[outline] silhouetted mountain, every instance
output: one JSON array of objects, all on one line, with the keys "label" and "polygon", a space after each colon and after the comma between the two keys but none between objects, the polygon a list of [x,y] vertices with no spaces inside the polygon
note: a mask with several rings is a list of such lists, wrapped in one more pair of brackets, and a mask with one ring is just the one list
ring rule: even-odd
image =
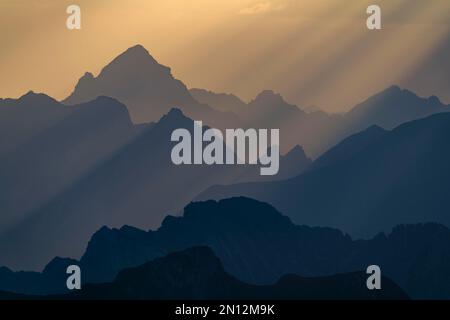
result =
[{"label": "silhouetted mountain", "polygon": [[[249,119],[253,118],[253,120],[257,123],[263,124],[267,125],[272,123],[272,121],[276,121],[280,118],[292,117],[300,114],[304,116],[304,112],[297,107],[286,102],[281,95],[271,90],[264,90],[255,97],[248,105],[248,109],[243,110],[244,118]],[[268,115],[275,117],[276,118],[267,118]]]},{"label": "silhouetted mountain", "polygon": [[63,108],[59,102],[44,94],[36,94],[31,91],[17,99],[0,99],[0,157],[12,151],[20,145],[24,143],[35,135],[56,123],[66,117],[71,111],[67,108]]},{"label": "silhouetted mountain", "polygon": [[399,88],[398,86],[392,86],[373,96],[354,107],[351,111],[347,113],[345,117],[349,127],[353,130],[360,131],[372,125],[377,125],[389,130],[394,128],[403,123],[418,119],[423,118],[436,113],[449,112],[450,110],[449,106],[442,104],[436,96],[432,96],[428,98],[419,97],[409,90]]},{"label": "silhouetted mountain", "polygon": [[247,108],[247,104],[238,97],[232,94],[216,93],[202,89],[194,88],[189,90],[194,99],[201,103],[206,104],[219,111],[226,112],[232,112],[238,115],[242,112]]},{"label": "silhouetted mountain", "polygon": [[[335,227],[356,236],[367,237],[402,223],[436,222],[450,226],[450,217],[447,213],[450,209],[450,173],[448,166],[450,155],[447,138],[450,134],[450,113],[442,113],[401,125],[390,132],[384,134],[375,141],[343,162],[306,173],[292,179],[280,182],[251,183],[211,188],[198,199],[216,199],[242,195],[269,202],[290,216],[296,222],[305,224]],[[336,148],[333,153],[339,153]]]},{"label": "silhouetted mountain", "polygon": [[329,115],[323,112],[306,112],[296,106],[289,104],[279,95],[270,90],[263,91],[246,106],[241,100],[236,101],[231,97],[198,90],[196,92],[199,100],[208,101],[212,105],[216,104],[225,110],[231,110],[238,115],[247,126],[259,128],[281,128],[281,151],[286,152],[298,144],[304,147],[307,154],[315,158],[346,137],[375,125],[387,129],[391,129],[405,122],[426,117],[433,114],[450,111],[450,107],[441,103],[437,97],[422,98],[407,90],[401,89],[397,86],[393,86],[369,98],[345,114],[337,115]]},{"label": "silhouetted mountain", "polygon": [[408,299],[407,295],[395,284],[387,278],[382,278],[383,290],[368,290],[366,286],[367,275],[362,272],[343,274],[320,278],[304,278],[293,275],[285,276],[273,285],[259,286],[247,284],[237,279],[225,271],[220,261],[208,247],[196,247],[179,252],[172,253],[162,258],[159,258],[138,267],[122,270],[112,283],[86,286],[80,291],[61,298],[92,299],[149,299],[153,300],[166,299],[174,300],[197,299],[337,299]]},{"label": "silhouetted mountain", "polygon": [[17,100],[10,99],[0,110],[5,116],[0,121],[12,122],[0,128],[7,137],[13,137],[10,150],[0,158],[0,212],[0,234],[27,219],[30,213],[46,203],[92,170],[140,133],[142,129],[132,125],[127,110],[124,105],[111,98],[101,97],[87,103],[69,107],[58,103],[46,95],[29,93]]},{"label": "silhouetted mountain", "polygon": [[[383,275],[388,277],[399,285],[413,298],[450,298],[450,230],[444,226],[433,224],[398,226],[388,235],[380,234],[369,240],[354,240],[336,229],[301,226],[297,226],[269,205],[254,200],[243,198],[234,198],[218,202],[212,201],[191,204],[185,208],[184,217],[167,217],[159,230],[146,232],[132,227],[123,227],[119,229],[102,228],[93,235],[85,252],[79,263],[83,273],[82,280],[86,283],[111,282],[123,268],[135,267],[172,252],[196,246],[209,246],[222,262],[226,272],[243,281],[255,284],[272,284],[285,274],[296,274],[306,277],[321,277],[364,270],[371,264],[379,265]],[[57,293],[59,291],[46,291],[39,294]]]},{"label": "silhouetted mountain", "polygon": [[239,121],[232,113],[219,112],[204,104],[200,104],[192,97],[184,84],[172,76],[170,68],[159,64],[140,44],[128,49],[103,68],[98,76],[94,77],[91,73],[86,73],[79,81],[73,93],[62,102],[71,105],[92,100],[101,95],[113,97],[124,103],[128,108],[134,123],[141,123],[157,121],[172,108],[180,108],[187,115],[195,120],[202,120],[212,126],[221,128],[231,124],[238,125]]},{"label": "silhouetted mountain", "polygon": [[33,296],[29,295],[19,294],[8,292],[0,291],[0,301],[10,301],[33,300],[42,298],[43,297]]},{"label": "silhouetted mountain", "polygon": [[[23,207],[28,208],[19,220],[17,215],[12,216],[13,221],[0,234],[0,264],[13,268],[39,270],[52,257],[60,255],[80,257],[90,236],[103,225],[117,227],[127,224],[145,228],[157,227],[168,212],[178,212],[195,196],[214,184],[228,184],[238,181],[243,174],[254,167],[246,165],[234,166],[186,165],[180,166],[172,164],[171,151],[176,142],[171,142],[171,135],[174,129],[185,128],[193,132],[193,121],[183,115],[179,109],[173,109],[158,122],[150,126],[139,127],[139,134],[110,156],[95,163],[95,170],[86,173],[77,171],[75,166],[67,166],[74,178],[69,185],[57,184],[59,175],[52,179],[44,176],[36,194],[49,195],[48,200],[38,202],[44,195],[35,200],[36,195],[28,195],[29,200],[19,204],[15,204],[16,197],[11,196],[11,191],[6,192],[0,196],[5,198],[2,206],[16,209]],[[74,139],[81,147],[91,151],[90,158],[96,154],[96,147],[100,150],[110,143],[117,143],[122,137],[115,139],[112,132],[103,146],[92,142],[88,135],[79,137],[77,128],[84,128],[86,122],[102,128],[98,111],[95,117],[83,119],[83,123],[73,124],[64,122],[60,124],[64,130],[54,130],[45,140],[40,138],[36,154],[46,160],[50,172],[60,172],[55,161],[62,157],[62,170],[75,158],[77,164],[83,164],[83,153],[79,152],[68,158],[66,152],[76,152],[78,145],[68,144],[69,151],[58,145],[62,134]],[[32,164],[33,157],[27,158],[27,151],[36,148],[25,148],[23,153],[26,165],[11,161],[18,169],[22,168],[27,174],[18,179],[25,182],[43,174],[42,169],[36,172]],[[18,174],[9,171],[2,174],[12,190],[23,191],[24,184],[13,184]],[[293,167],[291,173],[283,169],[286,174],[294,175],[304,165],[300,163],[298,167]],[[107,129],[115,132],[117,125],[109,125]],[[41,154],[48,149],[49,159]],[[59,186],[66,186],[63,190],[56,189]],[[71,134],[72,130],[78,134]]]},{"label": "silhouetted mountain", "polygon": [[[307,153],[315,157],[318,153],[323,140],[319,142],[317,138],[319,132],[317,130],[325,131],[336,123],[331,117],[325,114],[317,115],[309,115],[297,107],[288,103],[278,94],[270,90],[266,90],[258,94],[239,115],[250,127],[263,128],[280,128],[280,149],[282,153],[286,153],[291,149],[297,145],[302,145],[305,149]],[[320,138],[326,139],[323,134]]]},{"label": "silhouetted mountain", "polygon": [[206,103],[219,110],[230,111],[237,115],[243,123],[245,127],[258,128],[271,128],[280,129],[280,147],[282,153],[287,153],[297,145],[301,145],[306,149],[307,153],[315,157],[319,153],[323,151],[330,143],[337,142],[336,138],[330,136],[331,142],[328,142],[329,138],[325,137],[325,132],[331,131],[340,126],[339,116],[330,116],[324,113],[320,112],[309,114],[303,111],[297,107],[286,102],[281,95],[276,93],[271,90],[264,90],[253,99],[250,103],[246,104],[234,95],[225,94],[221,94],[199,89],[192,89],[191,92],[196,99],[201,102]]},{"label": "silhouetted mountain", "polygon": [[57,292],[64,292],[67,290],[66,285],[66,281],[67,277],[66,270],[69,265],[77,264],[77,260],[70,259],[54,258],[45,268],[42,273],[34,272],[14,272],[7,268],[3,267],[0,268],[0,284],[2,291],[20,292],[22,294],[30,295]]},{"label": "silhouetted mountain", "polygon": [[279,172],[274,176],[261,176],[259,167],[253,166],[249,166],[249,169],[244,172],[234,183],[243,182],[269,181],[282,180],[294,177],[306,171],[311,166],[312,160],[308,158],[304,151],[302,147],[297,145],[285,155],[280,156]]},{"label": "silhouetted mountain", "polygon": [[330,149],[317,159],[314,162],[308,169],[313,170],[346,161],[358,153],[363,151],[367,147],[374,143],[387,132],[387,131],[375,125],[363,131],[356,134],[352,135]]},{"label": "silhouetted mountain", "polygon": [[309,105],[311,106],[303,107],[302,106],[302,110],[308,113],[321,112],[323,112],[318,106],[314,105]]},{"label": "silhouetted mountain", "polygon": [[101,95],[113,97],[124,103],[129,109],[134,122],[145,122],[156,121],[174,107],[180,108],[187,116],[194,120],[202,120],[210,126],[221,128],[279,128],[281,132],[281,152],[286,153],[296,145],[302,145],[307,154],[315,158],[347,136],[375,125],[390,129],[402,123],[427,116],[439,112],[448,112],[450,108],[442,104],[437,97],[420,98],[411,92],[394,86],[373,96],[344,115],[329,115],[323,112],[306,112],[295,106],[288,103],[279,95],[270,90],[263,91],[247,104],[232,94],[219,94],[201,89],[188,90],[182,82],[173,78],[170,68],[160,65],[142,46],[138,45],[128,49],[117,57],[103,69],[97,77],[88,72],[80,79],[74,91],[63,103],[74,104],[89,101]]}]

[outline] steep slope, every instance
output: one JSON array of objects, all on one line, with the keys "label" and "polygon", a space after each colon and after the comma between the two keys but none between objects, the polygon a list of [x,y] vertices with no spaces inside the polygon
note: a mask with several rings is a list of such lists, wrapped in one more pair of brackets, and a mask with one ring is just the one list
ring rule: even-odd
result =
[{"label": "steep slope", "polygon": [[19,146],[35,135],[50,127],[70,114],[70,110],[52,98],[44,94],[37,94],[31,91],[17,99],[0,99],[0,158]]},{"label": "steep slope", "polygon": [[314,162],[308,169],[310,170],[314,170],[331,165],[334,165],[341,162],[344,162],[363,150],[368,146],[374,143],[387,132],[387,131],[378,126],[374,125],[363,131],[350,136],[339,143],[335,146],[331,148],[317,159]]},{"label": "steep slope", "polygon": [[447,167],[450,160],[450,152],[448,148],[448,138],[450,134],[450,113],[442,113],[401,125],[390,132],[384,134],[374,142],[342,163],[309,172],[289,180],[278,182],[256,183],[212,188],[198,198],[203,199],[216,199],[239,195],[251,197],[271,203],[291,217],[294,221],[305,224],[335,227],[356,236],[371,236],[382,230],[386,231],[400,223],[436,222],[450,226],[450,218],[447,213],[450,208],[450,172]]},{"label": "steep slope", "polygon": [[[103,225],[119,227],[128,224],[146,228],[158,226],[168,212],[177,212],[196,195],[214,184],[230,184],[250,168],[246,166],[175,165],[171,161],[171,151],[176,142],[171,142],[171,135],[174,129],[187,128],[192,134],[194,121],[184,116],[179,110],[174,109],[162,118],[158,123],[140,128],[139,134],[114,154],[97,164],[94,170],[82,175],[76,175],[79,179],[64,190],[36,208],[27,212],[20,221],[16,221],[0,235],[0,263],[14,268],[40,269],[52,256],[61,255],[80,256],[91,234]],[[14,198],[5,195],[5,204],[13,203]],[[84,143],[89,145],[89,139],[84,138]],[[23,178],[34,177],[31,173]],[[30,206],[30,202],[24,202],[25,206]],[[82,158],[77,158],[77,163],[81,162]],[[55,183],[48,183],[53,188]],[[63,126],[67,129],[72,127]]]},{"label": "steep slope", "polygon": [[238,97],[232,94],[220,93],[216,93],[204,89],[195,88],[188,90],[194,99],[201,103],[206,104],[219,111],[226,112],[232,112],[237,115],[238,115],[245,111],[245,108],[247,108],[247,104]]},{"label": "steep slope", "polygon": [[282,180],[294,177],[304,172],[310,168],[312,161],[305,153],[301,146],[297,145],[285,155],[280,155],[279,171],[276,175],[272,176],[261,176],[259,167],[253,166],[247,166],[250,168],[244,172],[240,177],[238,177],[234,183],[245,182],[267,181]]},{"label": "steep slope", "polygon": [[365,101],[357,105],[350,111],[346,115],[347,126],[356,131],[362,130],[372,125],[377,125],[385,129],[390,130],[403,123],[418,119],[423,118],[436,113],[449,112],[450,110],[449,106],[443,104],[435,95],[428,98],[418,97],[415,93],[397,86],[391,86],[385,90],[370,97]]},{"label": "steep slope", "polygon": [[[192,204],[185,208],[184,217],[167,217],[159,230],[146,232],[132,227],[117,229],[102,228],[92,236],[86,251],[79,263],[83,273],[82,279],[84,283],[111,282],[123,268],[135,267],[173,252],[196,246],[209,246],[223,264],[225,271],[242,281],[254,284],[272,284],[285,274],[296,274],[305,277],[321,277],[364,270],[371,264],[379,265],[383,274],[394,281],[413,298],[449,298],[450,278],[450,229],[436,224],[420,224],[395,227],[389,235],[380,234],[369,240],[354,240],[335,229],[301,226],[297,226],[269,205],[245,198],[234,198],[218,202],[210,201]],[[32,292],[37,294],[62,293],[62,291],[48,291]],[[56,271],[55,279],[65,273]],[[15,274],[19,279],[27,274]],[[0,284],[0,290],[5,290]],[[21,292],[19,286],[17,292]]]},{"label": "steep slope", "polygon": [[159,64],[140,44],[128,49],[103,68],[98,76],[94,77],[91,73],[86,73],[79,81],[73,93],[62,102],[71,105],[91,100],[102,95],[113,97],[124,103],[129,110],[134,123],[143,123],[157,121],[172,108],[180,108],[188,116],[195,120],[202,120],[210,125],[221,128],[228,126],[239,126],[239,120],[231,113],[219,112],[204,104],[200,104],[193,98],[184,84],[172,76],[170,68]]},{"label": "steep slope", "polygon": [[306,153],[314,158],[340,139],[332,134],[341,128],[341,116],[337,115],[329,115],[321,112],[307,113],[303,111],[296,106],[288,103],[278,94],[270,90],[266,90],[258,94],[239,115],[249,126],[259,128],[280,128],[280,148],[282,153],[286,153],[297,145],[301,145],[305,149]]},{"label": "steep slope", "polygon": [[360,272],[342,274],[320,278],[304,278],[293,275],[285,276],[273,285],[259,286],[247,284],[226,273],[220,261],[208,247],[195,247],[183,251],[172,253],[162,258],[156,259],[138,267],[122,270],[111,284],[87,285],[79,292],[70,295],[66,298],[87,299],[169,299],[173,300],[194,299],[334,299],[407,299],[407,295],[395,284],[387,278],[382,278],[383,290],[368,291],[366,285],[367,274]]},{"label": "steep slope", "polygon": [[[140,133],[141,129],[132,125],[125,106],[113,99],[105,97],[100,97],[87,103],[68,107],[58,103],[46,96],[29,93],[24,97],[17,100],[8,102],[8,110],[9,120],[14,121],[10,126],[2,127],[7,137],[19,137],[11,151],[0,159],[0,210],[2,214],[0,218],[0,233],[5,231],[27,218],[29,214],[47,202],[93,169]],[[31,120],[37,119],[36,124]]]}]

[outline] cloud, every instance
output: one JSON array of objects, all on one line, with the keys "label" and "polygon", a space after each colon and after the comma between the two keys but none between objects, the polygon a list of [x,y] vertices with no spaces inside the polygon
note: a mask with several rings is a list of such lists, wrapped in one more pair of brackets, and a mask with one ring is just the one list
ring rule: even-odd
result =
[{"label": "cloud", "polygon": [[263,14],[276,11],[280,11],[284,9],[286,7],[283,5],[275,5],[270,2],[260,2],[250,7],[244,8],[238,12],[238,14],[243,15],[250,15]]}]

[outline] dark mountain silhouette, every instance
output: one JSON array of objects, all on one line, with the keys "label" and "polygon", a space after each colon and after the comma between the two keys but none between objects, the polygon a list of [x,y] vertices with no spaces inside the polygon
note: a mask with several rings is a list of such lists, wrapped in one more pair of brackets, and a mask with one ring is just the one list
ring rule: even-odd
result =
[{"label": "dark mountain silhouette", "polygon": [[237,115],[244,124],[245,127],[258,128],[271,128],[280,129],[280,147],[282,153],[286,153],[297,145],[303,145],[309,154],[315,156],[321,143],[315,138],[319,132],[318,130],[326,130],[331,126],[335,126],[339,122],[331,120],[335,116],[330,116],[324,113],[308,114],[297,107],[288,103],[278,94],[270,90],[265,90],[258,94],[251,102],[247,104],[234,95],[216,93],[201,89],[191,89],[190,91],[194,98],[199,101],[207,104],[218,110],[225,111],[230,111]]},{"label": "dark mountain silhouette", "polygon": [[231,95],[216,94],[205,90],[195,90],[194,94],[196,98],[220,110],[228,110],[236,113],[249,127],[272,128],[281,128],[282,151],[286,152],[297,144],[303,145],[307,154],[316,158],[346,137],[375,125],[389,130],[403,123],[426,117],[433,114],[450,111],[449,106],[442,104],[437,97],[422,98],[407,90],[392,86],[378,93],[359,104],[347,113],[339,115],[329,115],[323,112],[306,112],[296,106],[289,104],[279,95],[270,90],[263,91],[247,105],[237,98]]},{"label": "dark mountain silhouette", "polygon": [[368,98],[368,99],[352,108],[349,112],[343,114],[340,125],[337,125],[331,135],[339,138],[334,143],[327,146],[329,148],[340,141],[344,138],[375,125],[387,130],[391,130],[400,125],[415,120],[425,118],[433,114],[448,112],[450,111],[450,106],[442,104],[436,96],[432,96],[427,98],[420,97],[408,90],[396,86],[392,86]]},{"label": "dark mountain silhouette", "polygon": [[86,73],[79,81],[74,91],[63,103],[71,105],[89,101],[101,95],[113,97],[124,103],[128,108],[134,123],[144,123],[157,121],[172,108],[180,108],[188,116],[195,120],[202,120],[211,126],[220,128],[233,125],[239,125],[239,121],[232,113],[218,112],[205,104],[201,104],[193,98],[184,84],[172,76],[170,68],[160,64],[139,44],[127,50],[102,69],[99,75],[95,77],[90,73]]},{"label": "dark mountain silhouette", "polygon": [[449,192],[450,172],[448,168],[450,157],[447,138],[450,134],[450,113],[442,113],[404,124],[391,131],[384,134],[373,143],[343,162],[306,173],[294,178],[280,182],[254,183],[220,187],[213,187],[198,199],[215,199],[241,195],[269,202],[290,216],[295,222],[313,225],[336,227],[355,236],[371,236],[382,230],[386,231],[398,224],[404,223],[435,222],[450,226],[450,218],[447,213],[450,209]]},{"label": "dark mountain silhouette", "polygon": [[323,112],[323,110],[321,110],[318,106],[314,105],[310,105],[306,107],[302,107],[302,110],[308,113],[321,112]]},{"label": "dark mountain silhouette", "polygon": [[45,268],[42,273],[36,272],[14,272],[9,269],[4,267],[0,268],[0,280],[2,291],[19,292],[22,294],[28,295],[39,294],[47,292],[64,292],[67,290],[66,285],[66,281],[67,277],[66,270],[69,265],[75,264],[79,263],[75,260],[66,258],[54,258]]},{"label": "dark mountain silhouette", "polygon": [[248,104],[231,94],[219,94],[201,89],[188,90],[182,82],[173,78],[170,68],[160,65],[142,46],[138,45],[128,49],[117,57],[103,69],[97,77],[88,72],[80,79],[74,91],[63,103],[74,104],[90,101],[101,95],[110,96],[122,102],[129,108],[133,121],[138,123],[156,121],[174,107],[180,108],[191,119],[202,120],[211,127],[226,128],[250,127],[257,128],[281,128],[281,152],[286,153],[296,145],[302,145],[307,154],[315,158],[347,136],[375,125],[389,130],[402,123],[440,112],[448,112],[450,108],[442,104],[437,97],[421,98],[409,91],[393,86],[369,98],[344,115],[329,115],[323,112],[306,112],[295,106],[288,103],[279,95],[270,90],[263,91]]},{"label": "dark mountain silhouette", "polygon": [[312,162],[312,160],[308,158],[304,151],[302,147],[297,145],[285,155],[280,157],[279,172],[274,176],[261,176],[259,167],[255,166],[251,167],[251,165],[234,183],[243,182],[270,181],[287,179],[298,175],[309,169]]},{"label": "dark mountain silhouette", "polygon": [[283,277],[273,285],[259,286],[247,284],[237,279],[225,271],[220,261],[208,247],[195,247],[183,251],[172,253],[162,258],[159,258],[138,267],[122,270],[112,283],[85,286],[82,290],[61,298],[90,299],[169,299],[173,300],[198,299],[338,299],[408,299],[407,295],[395,284],[387,278],[382,278],[383,290],[368,290],[366,286],[367,275],[362,272],[343,274],[320,278],[304,278],[293,275],[288,275]]},{"label": "dark mountain silhouette", "polygon": [[344,162],[363,150],[368,146],[374,143],[387,132],[387,131],[375,125],[374,125],[359,133],[350,136],[335,146],[331,148],[317,159],[314,162],[308,169],[311,170],[317,169],[342,162]]},{"label": "dark mountain silhouette", "polygon": [[220,93],[215,93],[211,91],[206,90],[197,88],[194,88],[189,90],[194,99],[201,103],[206,104],[219,111],[226,112],[232,112],[237,115],[245,111],[245,108],[247,108],[247,104],[238,97],[232,94]]},{"label": "dark mountain silhouette", "polygon": [[19,294],[8,292],[0,291],[0,301],[14,301],[31,300],[35,300],[41,298],[43,298],[38,296],[33,296],[29,295]]},{"label": "dark mountain silhouette", "polygon": [[[254,284],[272,284],[285,274],[296,274],[305,277],[321,277],[364,270],[371,264],[379,265],[383,275],[389,277],[413,298],[449,298],[450,278],[450,229],[436,224],[425,224],[398,226],[388,235],[380,234],[369,240],[354,240],[336,229],[301,226],[297,226],[269,205],[254,200],[243,198],[234,198],[218,202],[210,201],[191,204],[185,208],[184,217],[167,217],[159,230],[149,232],[126,226],[119,229],[102,228],[93,235],[85,252],[79,263],[83,273],[83,282],[89,283],[111,282],[121,270],[141,265],[169,253],[197,246],[209,246],[222,262],[226,272],[242,281]],[[53,294],[59,291],[39,291],[32,294]],[[22,292],[8,286],[8,291]],[[25,273],[16,275],[24,277]]]},{"label": "dark mountain silhouette", "polygon": [[362,130],[372,125],[377,125],[389,130],[394,128],[403,123],[422,118],[437,113],[450,111],[449,106],[442,104],[440,100],[435,95],[428,98],[419,97],[411,91],[395,86],[391,86],[385,90],[369,98],[365,101],[355,106],[351,111],[346,114],[346,119],[353,130]]},{"label": "dark mountain silhouette", "polygon": [[65,106],[42,94],[29,93],[17,100],[9,100],[5,108],[0,108],[0,113],[5,113],[5,118],[0,121],[13,122],[1,127],[7,137],[17,137],[9,151],[0,158],[0,210],[2,214],[0,218],[0,234],[27,218],[31,212],[44,204],[89,172],[139,134],[143,130],[131,123],[126,107],[112,98],[100,97],[90,102],[74,106]]},{"label": "dark mountain silhouette", "polygon": [[[178,109],[174,109],[153,125],[133,126],[128,119],[126,109],[113,99],[101,97],[89,103],[72,107],[61,106],[77,110],[73,114],[40,135],[36,135],[21,151],[3,161],[0,186],[6,190],[0,196],[2,203],[1,208],[8,212],[0,218],[2,229],[0,235],[0,264],[16,269],[40,269],[52,257],[59,255],[81,256],[90,235],[103,225],[117,227],[127,224],[145,228],[157,227],[168,212],[178,212],[195,196],[215,184],[227,184],[243,181],[257,180],[259,176],[259,167],[247,165],[233,166],[211,166],[205,165],[177,166],[172,163],[170,156],[174,143],[169,141],[172,131],[181,127],[193,131],[193,121],[185,116]],[[282,166],[286,165],[280,172],[280,178],[294,176],[302,172],[310,162],[298,147],[289,155],[280,159]],[[122,124],[120,116],[125,116],[126,121]],[[18,198],[28,200],[17,203]]]},{"label": "dark mountain silhouette", "polygon": [[248,104],[247,108],[242,108],[238,116],[251,127],[262,128],[280,128],[280,149],[284,154],[297,145],[302,145],[305,149],[307,154],[315,157],[319,154],[329,145],[335,141],[335,138],[331,136],[331,132],[337,130],[341,125],[339,120],[340,116],[321,113],[313,113],[309,114],[303,111],[296,106],[288,103],[278,94],[270,90],[264,90]]},{"label": "dark mountain silhouette", "polygon": [[18,146],[24,143],[35,135],[51,126],[68,115],[71,111],[67,108],[63,108],[60,103],[44,94],[37,94],[31,91],[17,99],[0,99],[0,157],[15,149]]}]

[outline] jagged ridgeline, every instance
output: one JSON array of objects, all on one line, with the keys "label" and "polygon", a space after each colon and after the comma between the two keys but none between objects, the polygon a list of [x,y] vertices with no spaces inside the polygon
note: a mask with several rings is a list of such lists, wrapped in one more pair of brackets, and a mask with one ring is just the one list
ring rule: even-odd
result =
[{"label": "jagged ridgeline", "polygon": [[[254,294],[252,285],[265,285],[267,295],[274,294],[287,273],[302,277],[333,277],[338,274],[350,275],[374,264],[380,265],[384,276],[412,298],[449,298],[448,267],[450,190],[448,139],[450,135],[450,108],[434,96],[425,98],[394,85],[372,96],[344,114],[331,115],[321,111],[309,111],[289,103],[278,93],[266,89],[248,103],[231,94],[220,94],[201,89],[191,89],[173,77],[170,68],[161,65],[139,44],[127,50],[104,67],[98,75],[87,73],[80,79],[72,94],[62,102],[32,91],[17,99],[0,99],[0,266],[0,290],[27,295],[65,294],[66,266],[79,263],[83,271],[83,284],[107,282],[114,287],[121,270],[142,266],[177,251],[206,245],[219,260],[225,274]],[[194,120],[203,121],[204,128],[275,128],[280,130],[281,154],[278,173],[272,177],[261,176],[255,166],[176,166],[169,157],[174,145],[170,140],[173,130],[183,128],[192,133]],[[210,201],[188,204],[193,200],[228,199],[220,202]],[[211,252],[202,251],[209,261],[214,261]],[[213,293],[202,287],[205,297]],[[115,293],[122,295],[120,284]],[[14,270],[36,270],[21,273]]]},{"label": "jagged ridgeline", "polygon": [[[83,256],[77,264],[83,269],[83,283],[98,283],[120,281],[120,271],[126,268],[137,267],[155,259],[177,251],[197,246],[208,246],[220,260],[225,272],[245,283],[261,285],[272,285],[288,274],[295,274],[304,277],[326,277],[344,273],[365,272],[368,265],[375,264],[380,266],[384,275],[400,287],[411,298],[449,298],[450,282],[446,282],[450,273],[450,229],[437,224],[424,224],[397,226],[389,235],[381,234],[369,240],[354,240],[337,229],[301,226],[296,225],[269,205],[248,198],[235,198],[218,202],[212,201],[194,203],[186,207],[182,217],[167,217],[158,231],[145,231],[126,226],[119,229],[102,228],[94,234]],[[53,294],[66,292],[65,281],[65,268],[75,261],[58,258],[50,262],[42,273],[17,273],[4,269],[0,272],[0,290],[26,294]],[[201,277],[201,269],[191,274],[187,265],[185,277]],[[361,283],[352,282],[358,286],[365,286],[365,280]],[[181,265],[181,273],[186,268]],[[333,297],[337,292],[329,292]],[[430,269],[430,265],[437,266]]]}]

